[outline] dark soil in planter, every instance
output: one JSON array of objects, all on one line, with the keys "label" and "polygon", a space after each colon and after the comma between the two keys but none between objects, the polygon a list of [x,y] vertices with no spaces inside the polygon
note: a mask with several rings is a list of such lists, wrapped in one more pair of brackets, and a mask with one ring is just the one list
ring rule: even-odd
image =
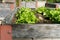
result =
[{"label": "dark soil in planter", "polygon": [[51,19],[50,21],[48,17],[44,17],[43,14],[36,13],[36,17],[39,19],[38,24],[41,23],[39,24],[43,23],[43,24],[45,23],[48,24],[46,23],[51,24],[52,23]]}]

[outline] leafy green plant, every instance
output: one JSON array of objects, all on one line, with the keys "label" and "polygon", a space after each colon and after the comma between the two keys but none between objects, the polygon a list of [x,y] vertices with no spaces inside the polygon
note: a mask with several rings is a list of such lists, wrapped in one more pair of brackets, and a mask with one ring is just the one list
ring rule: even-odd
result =
[{"label": "leafy green plant", "polygon": [[46,11],[46,7],[40,7],[36,9],[36,12],[41,13],[45,11]]},{"label": "leafy green plant", "polygon": [[55,9],[57,8],[51,9],[44,7],[37,8],[36,10],[33,10],[29,8],[25,8],[23,7],[21,8],[17,11],[16,15],[17,21],[16,19],[16,24],[25,23],[35,23],[39,21],[37,17],[36,19],[35,13],[37,13],[42,14],[45,18],[49,18],[49,20],[50,20],[54,23],[60,23],[60,8]]},{"label": "leafy green plant", "polygon": [[43,16],[50,18],[48,19],[50,20],[54,23],[60,23],[60,9],[58,8],[59,9],[54,8],[56,9],[51,9],[44,7],[43,8],[41,7],[37,9],[37,12],[41,14],[43,13]]},{"label": "leafy green plant", "polygon": [[38,21],[36,17],[34,12],[29,8],[25,8],[24,7],[20,8],[17,12],[16,15],[17,21],[16,19],[16,24],[25,23],[36,23]]},{"label": "leafy green plant", "polygon": [[56,1],[54,0],[46,0],[50,3],[54,3]]},{"label": "leafy green plant", "polygon": [[56,2],[60,3],[60,0],[56,0]]},{"label": "leafy green plant", "polygon": [[21,0],[27,2],[31,1],[33,0]]},{"label": "leafy green plant", "polygon": [[50,13],[52,16],[50,18],[53,22],[60,23],[60,11],[56,10],[51,10]]},{"label": "leafy green plant", "polygon": [[16,5],[18,8],[19,4],[19,0],[16,0]]},{"label": "leafy green plant", "polygon": [[60,0],[46,0],[50,3],[60,3]]}]

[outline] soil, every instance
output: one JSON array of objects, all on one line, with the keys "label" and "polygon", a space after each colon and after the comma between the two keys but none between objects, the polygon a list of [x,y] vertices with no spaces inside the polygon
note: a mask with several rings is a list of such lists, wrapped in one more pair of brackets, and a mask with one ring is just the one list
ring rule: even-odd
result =
[{"label": "soil", "polygon": [[48,24],[52,23],[51,19],[50,21],[49,18],[45,18],[42,14],[36,13],[36,17],[39,19],[38,24],[41,23],[48,23]]}]

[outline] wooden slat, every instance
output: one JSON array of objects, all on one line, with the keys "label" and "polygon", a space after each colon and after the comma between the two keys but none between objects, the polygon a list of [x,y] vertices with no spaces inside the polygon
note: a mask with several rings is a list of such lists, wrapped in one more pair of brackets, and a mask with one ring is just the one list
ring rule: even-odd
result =
[{"label": "wooden slat", "polygon": [[33,40],[30,38],[13,38],[13,40]]},{"label": "wooden slat", "polygon": [[0,27],[1,29],[0,28],[1,32],[1,39],[0,40],[12,40],[12,29],[10,25],[3,25]]},{"label": "wooden slat", "polygon": [[1,24],[0,26],[0,40],[1,38]]},{"label": "wooden slat", "polygon": [[10,9],[13,10],[14,8],[14,4],[10,4]]}]

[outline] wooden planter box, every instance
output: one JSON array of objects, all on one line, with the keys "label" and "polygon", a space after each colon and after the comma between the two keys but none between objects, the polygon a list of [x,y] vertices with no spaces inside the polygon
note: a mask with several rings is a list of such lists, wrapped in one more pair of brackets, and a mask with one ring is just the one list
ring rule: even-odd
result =
[{"label": "wooden planter box", "polygon": [[0,35],[1,33],[0,38],[2,40],[12,40],[12,36],[14,38],[60,38],[60,25],[58,24],[17,24],[19,25],[15,24],[11,25],[6,24],[4,25],[0,25]]}]

